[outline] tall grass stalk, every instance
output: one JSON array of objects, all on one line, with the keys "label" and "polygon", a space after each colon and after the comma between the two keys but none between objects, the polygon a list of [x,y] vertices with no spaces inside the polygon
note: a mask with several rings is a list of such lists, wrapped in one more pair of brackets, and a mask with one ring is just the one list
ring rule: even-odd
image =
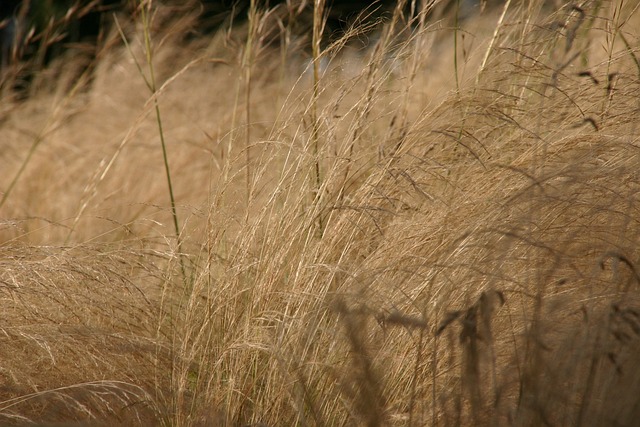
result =
[{"label": "tall grass stalk", "polygon": [[410,56],[410,63],[407,82],[404,86],[403,91],[403,100],[401,104],[400,111],[394,115],[392,121],[391,130],[396,135],[392,137],[395,145],[392,149],[392,154],[396,154],[405,140],[408,132],[407,125],[409,111],[411,104],[410,97],[415,87],[415,82],[419,74],[420,67],[424,64],[424,59],[423,52],[428,51],[433,42],[433,37],[427,38],[425,34],[427,17],[433,10],[436,4],[435,2],[424,3],[418,4],[417,0],[411,0],[411,10],[410,19],[407,23],[407,30],[412,30],[415,21],[417,21],[417,28],[414,35],[410,37],[412,48]]},{"label": "tall grass stalk", "polygon": [[454,44],[453,60],[454,64],[454,74],[455,78],[456,92],[459,97],[460,89],[459,75],[458,56],[458,42],[459,34],[458,36],[460,21],[459,22],[460,4],[460,0],[456,0],[454,11],[454,26],[453,30]]},{"label": "tall grass stalk", "polygon": [[245,88],[245,157],[246,177],[246,187],[247,207],[251,199],[251,181],[252,179],[251,172],[251,103],[252,75],[256,37],[258,29],[257,28],[259,19],[257,5],[255,0],[251,0],[248,16],[248,21],[247,40],[245,45],[241,68],[243,69]]},{"label": "tall grass stalk", "polygon": [[160,143],[162,149],[163,161],[167,183],[167,187],[171,206],[171,212],[175,234],[176,242],[176,250],[179,259],[182,276],[186,282],[186,271],[182,251],[182,240],[176,205],[166,144],[163,128],[157,89],[153,59],[153,53],[150,34],[151,20],[150,16],[152,9],[152,0],[146,3],[142,3],[140,9],[143,31],[145,52],[149,75],[148,79],[142,75],[152,95],[153,99],[156,121],[158,128]]},{"label": "tall grass stalk", "polygon": [[[489,58],[494,49],[494,45],[500,36],[506,14],[511,4],[511,0],[507,0],[504,5],[502,12],[496,24],[496,26],[484,56],[479,70],[476,75],[475,82],[473,89],[474,94],[477,92],[481,76],[483,75]],[[460,0],[456,0],[454,19],[454,70],[456,86],[456,95],[461,105],[458,60],[458,34],[460,24],[459,19]],[[461,145],[470,150],[471,150],[462,143],[462,138],[465,131],[465,127],[469,110],[469,106],[467,103],[462,110],[461,122],[456,140],[457,144],[454,150],[457,151]],[[453,188],[457,187],[454,181]],[[451,177],[455,181],[456,177]]]},{"label": "tall grass stalk", "polygon": [[[321,43],[325,25],[325,0],[314,0],[313,13],[312,46],[313,72],[313,90],[311,110],[311,117],[312,125],[311,140],[313,148],[313,171],[314,181],[312,195],[312,202],[314,207],[319,208],[321,201],[321,180],[319,136],[320,126],[318,115],[318,108],[320,89]],[[319,210],[317,222],[317,236],[322,237],[324,233],[324,225],[323,214]]]},{"label": "tall grass stalk", "polygon": [[383,28],[381,37],[376,43],[366,68],[365,93],[355,107],[356,113],[354,126],[349,136],[348,145],[345,155],[346,165],[337,198],[339,205],[343,202],[351,175],[356,145],[361,139],[365,130],[370,124],[370,115],[373,108],[375,96],[380,93],[381,84],[384,80],[385,74],[386,59],[388,54],[394,55],[393,48],[394,41],[397,41],[398,24],[402,21],[405,7],[407,0],[399,0],[395,5],[391,19]]}]

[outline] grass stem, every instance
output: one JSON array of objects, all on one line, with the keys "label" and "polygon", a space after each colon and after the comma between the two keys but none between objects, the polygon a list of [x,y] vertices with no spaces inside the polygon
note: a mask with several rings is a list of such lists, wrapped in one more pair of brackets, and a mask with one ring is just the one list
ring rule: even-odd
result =
[{"label": "grass stem", "polygon": [[157,88],[156,83],[150,32],[151,23],[149,14],[151,11],[152,2],[147,3],[148,11],[143,4],[140,9],[143,26],[146,59],[148,66],[149,75],[148,84],[154,98],[154,106],[156,121],[158,128],[161,148],[162,148],[163,161],[171,207],[171,212],[176,240],[176,249],[180,262],[181,271],[183,279],[186,280],[186,273],[182,250],[182,241],[176,205],[167,150],[167,145],[165,139],[159,102],[157,95]]},{"label": "grass stem", "polygon": [[[325,0],[314,0],[313,21],[312,51],[313,61],[313,96],[311,110],[312,130],[312,134],[314,178],[314,188],[312,194],[313,203],[316,208],[320,205],[321,193],[321,175],[319,155],[319,136],[318,101],[320,89],[321,41],[325,23],[324,16]],[[321,238],[324,233],[324,223],[322,214],[320,213],[317,220],[317,236]]]}]

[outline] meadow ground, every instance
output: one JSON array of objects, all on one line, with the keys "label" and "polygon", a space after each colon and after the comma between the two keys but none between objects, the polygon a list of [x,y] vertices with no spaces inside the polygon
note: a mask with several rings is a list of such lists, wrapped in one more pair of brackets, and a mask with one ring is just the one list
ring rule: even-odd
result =
[{"label": "meadow ground", "polygon": [[63,56],[37,74],[26,99],[16,100],[5,69],[0,117],[0,253],[0,425],[165,425],[170,426],[303,425],[633,425],[640,417],[640,251],[640,131],[640,15],[636,2],[590,1],[555,8],[533,1],[503,3],[462,20],[454,11],[417,11],[412,19],[390,15],[375,37],[355,29],[331,45],[319,41],[320,12],[306,42],[289,26],[282,8],[255,10],[249,21],[205,36],[194,33],[192,15],[148,2],[132,17],[116,16],[120,29],[109,34],[88,70],[81,56]]}]

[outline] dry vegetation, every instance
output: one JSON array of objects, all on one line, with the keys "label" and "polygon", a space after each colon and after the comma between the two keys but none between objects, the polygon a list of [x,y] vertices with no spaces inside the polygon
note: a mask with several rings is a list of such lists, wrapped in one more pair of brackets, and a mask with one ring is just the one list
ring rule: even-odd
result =
[{"label": "dry vegetation", "polygon": [[5,69],[0,144],[1,165],[0,286],[0,424],[5,425],[242,425],[408,425],[634,425],[640,417],[640,251],[639,13],[635,2],[586,1],[555,8],[534,1],[505,3],[456,23],[454,11],[418,9],[411,20],[391,16],[365,50],[357,28],[331,46],[309,35],[310,50],[290,28],[283,7],[254,11],[249,21],[204,37],[188,36],[193,16],[151,3],[141,5],[135,18],[115,17],[121,29],[108,36],[90,73],[74,66],[75,57],[62,58],[38,75],[28,99],[14,102]]}]

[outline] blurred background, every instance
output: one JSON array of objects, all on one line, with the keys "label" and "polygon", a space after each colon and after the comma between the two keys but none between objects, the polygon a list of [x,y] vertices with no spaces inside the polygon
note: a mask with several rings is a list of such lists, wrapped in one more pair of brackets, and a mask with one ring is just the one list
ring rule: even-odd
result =
[{"label": "blurred background", "polygon": [[[91,63],[104,44],[107,35],[113,26],[115,14],[134,18],[142,2],[128,0],[88,0],[78,1],[28,0],[24,1],[10,0],[0,2],[0,65],[4,75],[20,76],[11,82],[14,89],[28,86],[32,74],[62,54],[87,56],[87,64]],[[195,16],[197,25],[193,25],[193,34],[184,34],[188,37],[211,34],[222,27],[246,21],[251,4],[249,0],[165,1],[160,3],[175,9],[175,13]],[[355,24],[382,22],[390,16],[398,1],[390,0],[365,1],[357,0],[328,0],[326,4],[328,9],[325,36],[327,41],[338,38],[347,29]],[[288,28],[292,28],[300,37],[309,36],[312,20],[313,0],[255,0],[259,8],[281,10],[277,18]],[[441,3],[435,13],[441,16],[457,6],[459,18],[462,19],[501,1],[450,0]],[[407,1],[405,7],[407,15],[419,5],[417,1]],[[6,79],[2,79],[3,87],[7,84]],[[5,72],[12,67],[12,73]]]}]

